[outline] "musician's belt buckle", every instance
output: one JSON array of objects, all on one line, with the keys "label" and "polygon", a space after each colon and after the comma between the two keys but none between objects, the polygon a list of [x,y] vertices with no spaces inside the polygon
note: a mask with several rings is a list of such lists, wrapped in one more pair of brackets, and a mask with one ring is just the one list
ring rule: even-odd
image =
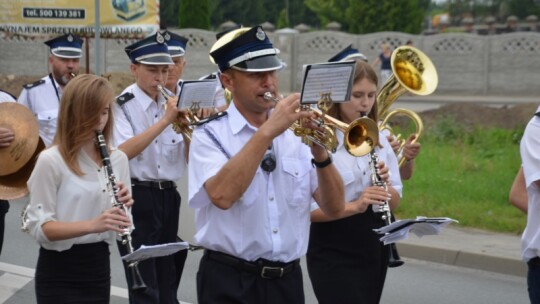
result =
[{"label": "musician's belt buckle", "polygon": [[282,267],[271,267],[263,266],[261,272],[261,277],[266,279],[270,279],[279,278],[283,277],[284,273],[284,268]]},{"label": "musician's belt buckle", "polygon": [[160,190],[164,190],[165,189],[162,185],[162,181],[157,181],[159,189]]}]

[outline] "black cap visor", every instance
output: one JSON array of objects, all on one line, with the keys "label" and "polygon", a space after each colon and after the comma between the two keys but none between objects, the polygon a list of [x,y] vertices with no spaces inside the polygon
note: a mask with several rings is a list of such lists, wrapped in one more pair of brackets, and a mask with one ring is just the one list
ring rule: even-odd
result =
[{"label": "black cap visor", "polygon": [[281,60],[279,60],[277,56],[273,55],[264,56],[258,57],[241,62],[231,67],[231,68],[242,71],[251,72],[261,72],[278,70],[284,68],[285,66]]}]

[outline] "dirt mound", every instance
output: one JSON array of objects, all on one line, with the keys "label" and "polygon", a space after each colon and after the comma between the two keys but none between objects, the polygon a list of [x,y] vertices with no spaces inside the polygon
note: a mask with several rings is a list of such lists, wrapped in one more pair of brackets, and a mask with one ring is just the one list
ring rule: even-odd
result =
[{"label": "dirt mound", "polygon": [[[508,128],[509,129],[519,129],[524,128],[526,124],[535,112],[539,104],[521,104],[513,106],[497,107],[492,107],[468,103],[460,103],[443,106],[434,110],[430,110],[419,113],[426,127],[434,125],[438,119],[450,118],[464,127],[473,127],[478,126]],[[34,82],[43,77],[36,76],[26,76],[0,75],[0,89],[7,91],[17,97],[19,96],[23,84]],[[125,88],[134,82],[133,76],[129,73],[124,73],[115,72],[102,75],[112,83],[115,93],[119,95]]]}]

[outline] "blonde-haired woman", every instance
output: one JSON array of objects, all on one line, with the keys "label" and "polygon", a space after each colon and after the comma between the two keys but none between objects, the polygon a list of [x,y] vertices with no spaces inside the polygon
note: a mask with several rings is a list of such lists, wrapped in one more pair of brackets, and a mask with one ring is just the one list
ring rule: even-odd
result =
[{"label": "blonde-haired woman", "polygon": [[[110,299],[110,274],[109,245],[115,243],[116,235],[124,230],[120,227],[131,227],[130,217],[119,208],[113,208],[111,204],[110,187],[96,140],[96,130],[102,131],[108,144],[111,138],[112,127],[111,104],[114,100],[114,93],[110,84],[103,78],[92,75],[79,75],[68,83],[64,90],[60,104],[57,132],[52,146],[41,153],[28,183],[30,194],[30,205],[28,211],[28,231],[40,245],[39,255],[36,268],[35,285],[37,303],[108,303]],[[108,147],[113,171],[118,179],[118,196],[120,201],[130,207],[133,202],[130,195],[128,159],[123,152]]]}]

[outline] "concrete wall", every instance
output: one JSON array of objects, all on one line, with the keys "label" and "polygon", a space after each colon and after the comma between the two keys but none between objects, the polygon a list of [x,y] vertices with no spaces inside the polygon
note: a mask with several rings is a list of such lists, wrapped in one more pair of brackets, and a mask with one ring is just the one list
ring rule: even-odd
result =
[{"label": "concrete wall", "polygon": [[[412,40],[414,45],[426,53],[436,66],[439,77],[439,85],[435,95],[522,96],[535,96],[540,94],[540,46],[540,33],[522,32],[489,36],[482,36],[460,33],[451,33],[427,36],[413,35],[396,32],[384,32],[362,35],[356,35],[331,31],[320,31],[305,33],[270,33],[269,35],[275,46],[281,50],[280,57],[289,67],[280,72],[280,86],[283,92],[298,90],[301,79],[302,64],[323,62],[351,43],[372,60],[376,57],[383,42],[387,42],[394,47],[405,44],[406,40]],[[0,74],[6,74],[40,76],[47,73],[47,59],[48,51],[42,40],[27,38],[4,38],[0,39]],[[215,32],[195,29],[173,30],[188,38],[187,64],[183,79],[197,79],[202,76],[215,71],[216,67],[210,62],[208,52],[215,41]],[[122,49],[135,41],[127,39],[122,40],[102,40],[100,52],[102,72],[128,72],[129,60]],[[94,41],[89,39],[90,68],[94,69]],[[82,58],[81,65],[85,66],[86,58]]]}]

